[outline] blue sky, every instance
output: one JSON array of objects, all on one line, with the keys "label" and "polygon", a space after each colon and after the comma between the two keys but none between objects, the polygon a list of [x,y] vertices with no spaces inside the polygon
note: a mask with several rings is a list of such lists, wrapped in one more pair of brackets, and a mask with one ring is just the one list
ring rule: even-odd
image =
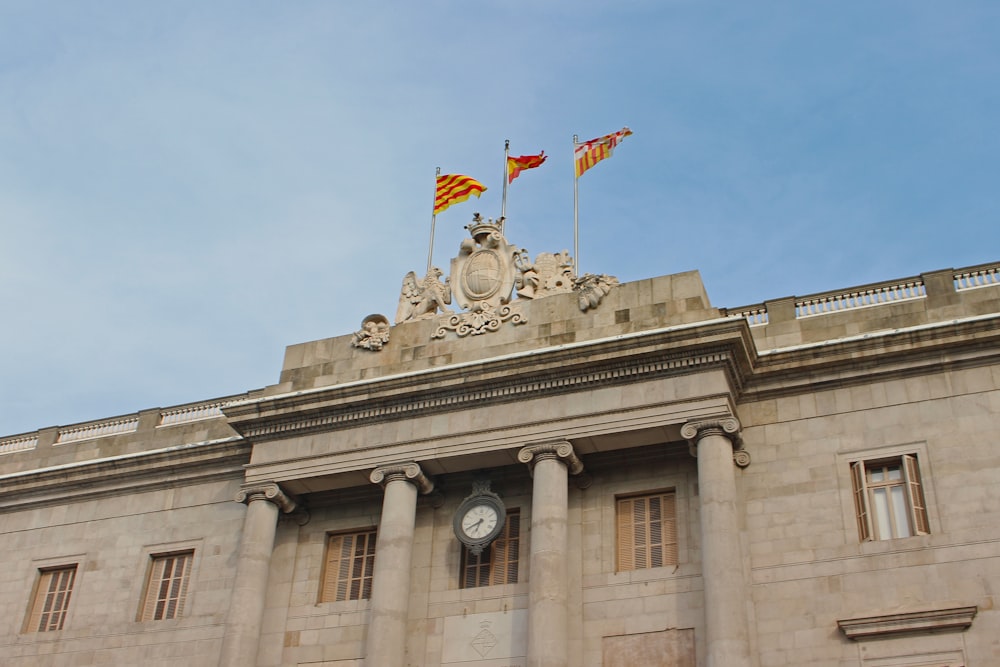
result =
[{"label": "blue sky", "polygon": [[514,181],[508,197],[507,237],[533,254],[572,249],[572,135],[588,140],[629,125],[635,134],[580,180],[580,269],[631,280],[698,268],[714,306],[735,306],[1000,260],[1000,3],[983,1],[694,2],[646,1],[379,2],[62,2],[0,0],[0,434],[13,434],[237,393],[277,382],[285,345],[353,332],[370,312],[394,315],[403,275],[425,270],[435,167],[481,179],[489,191],[438,216],[434,260],[446,270],[473,212],[499,216],[505,138],[515,155],[546,150],[549,162]]}]

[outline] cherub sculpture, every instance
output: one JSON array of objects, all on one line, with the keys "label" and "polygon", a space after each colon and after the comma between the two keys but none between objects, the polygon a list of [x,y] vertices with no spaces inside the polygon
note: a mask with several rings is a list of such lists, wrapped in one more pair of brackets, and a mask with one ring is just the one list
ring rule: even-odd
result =
[{"label": "cherub sculpture", "polygon": [[395,322],[398,324],[405,321],[430,317],[436,314],[439,307],[443,313],[453,313],[445,304],[450,304],[452,297],[450,283],[450,279],[446,278],[443,284],[440,278],[443,272],[436,267],[432,267],[423,280],[418,280],[415,273],[411,270],[404,278]]}]

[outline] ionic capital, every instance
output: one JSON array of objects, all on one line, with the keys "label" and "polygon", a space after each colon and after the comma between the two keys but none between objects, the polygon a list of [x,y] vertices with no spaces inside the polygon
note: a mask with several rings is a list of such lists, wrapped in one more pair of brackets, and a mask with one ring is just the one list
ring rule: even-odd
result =
[{"label": "ionic capital", "polygon": [[565,464],[570,475],[577,475],[583,472],[584,468],[582,461],[576,456],[572,444],[567,441],[553,441],[555,442],[538,443],[525,446],[518,452],[518,461],[527,464],[533,472],[534,465],[540,460],[555,459]]},{"label": "ionic capital", "polygon": [[270,502],[277,506],[282,512],[286,514],[295,510],[297,506],[296,501],[291,497],[285,494],[280,487],[276,483],[269,482],[265,483],[249,484],[243,486],[237,494],[235,498],[236,502],[248,504],[258,500],[265,500]]},{"label": "ionic capital", "polygon": [[687,422],[681,429],[680,434],[689,442],[689,451],[692,456],[697,456],[697,447],[700,440],[708,435],[715,435],[724,437],[730,441],[734,450],[734,463],[743,469],[750,464],[750,455],[743,448],[743,443],[740,431],[742,426],[734,416],[721,418]]},{"label": "ionic capital", "polygon": [[369,478],[372,483],[384,486],[393,481],[406,481],[411,483],[418,489],[419,493],[425,495],[431,493],[434,488],[434,481],[423,472],[419,464],[415,462],[405,462],[380,466],[374,469]]}]

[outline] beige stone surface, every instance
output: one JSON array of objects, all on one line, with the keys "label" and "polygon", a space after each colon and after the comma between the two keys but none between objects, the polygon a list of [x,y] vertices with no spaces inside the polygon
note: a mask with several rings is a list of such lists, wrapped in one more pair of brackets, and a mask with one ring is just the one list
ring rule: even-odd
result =
[{"label": "beige stone surface", "polygon": [[[995,598],[1000,566],[1000,285],[957,290],[954,270],[919,275],[925,295],[804,317],[795,313],[807,300],[843,303],[842,295],[889,289],[899,280],[818,295],[761,301],[768,322],[753,325],[711,305],[696,271],[634,282],[614,288],[597,307],[581,313],[573,294],[557,294],[522,304],[528,322],[477,337],[434,339],[431,319],[400,324],[380,352],[351,346],[349,335],[289,346],[277,384],[244,394],[0,438],[0,664],[18,667],[129,665],[218,666],[245,532],[246,507],[232,500],[243,483],[278,483],[299,502],[299,510],[278,517],[263,589],[256,666],[370,667],[372,601],[318,602],[326,538],[332,532],[378,527],[383,522],[382,491],[368,481],[375,466],[413,461],[436,480],[435,491],[414,501],[408,551],[395,566],[409,575],[392,590],[394,634],[402,649],[392,664],[427,667],[456,664],[526,667],[528,632],[552,619],[532,618],[532,586],[547,584],[546,567],[565,582],[565,665],[642,665],[650,655],[677,656],[677,663],[708,667],[712,633],[745,634],[752,667],[893,667],[1000,664],[1000,619]],[[452,530],[454,511],[482,477],[521,518],[518,582],[481,588],[460,589],[461,550]],[[850,465],[906,455],[917,457],[930,533],[903,538],[863,542],[857,528]],[[616,554],[616,499],[655,490],[676,493],[678,563],[656,568],[620,572]],[[565,546],[559,562],[531,563],[532,545],[541,540],[532,472],[516,460],[522,446],[548,440],[567,440],[583,463],[586,473],[565,483]],[[721,565],[705,543],[721,525],[702,508],[710,490],[680,431],[686,422],[737,417],[749,467],[729,467],[719,479],[732,496],[733,524],[722,531],[732,550]],[[184,611],[178,619],[137,622],[150,555],[179,549],[195,551]],[[971,625],[931,633],[850,639],[838,627],[839,620],[974,607]],[[23,631],[39,570],[71,563],[79,567],[64,627],[51,633]],[[744,582],[729,593],[745,618],[727,631],[708,604],[710,585],[738,573]],[[470,653],[469,632],[487,622],[505,655]]]}]

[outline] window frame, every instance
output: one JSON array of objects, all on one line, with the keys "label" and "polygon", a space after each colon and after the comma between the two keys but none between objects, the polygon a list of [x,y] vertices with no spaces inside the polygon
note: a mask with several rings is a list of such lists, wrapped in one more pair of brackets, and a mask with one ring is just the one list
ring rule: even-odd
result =
[{"label": "window frame", "polygon": [[[324,540],[323,563],[317,597],[318,603],[329,603],[366,600],[370,599],[373,580],[374,563],[377,544],[377,527],[366,528],[327,533]],[[334,565],[332,554],[332,543],[337,539],[352,538],[351,546],[345,548],[352,550],[349,559],[345,559],[343,542],[339,547],[340,553]],[[357,554],[357,541],[359,537],[365,537],[364,553]],[[350,575],[342,579],[345,561],[350,563]],[[361,573],[357,575],[354,568],[361,559]],[[354,582],[357,582],[357,594],[354,593]]]},{"label": "window frame", "polygon": [[[30,596],[28,608],[23,627],[23,633],[57,632],[64,629],[69,614],[72,595],[78,584],[78,575],[80,571],[80,562],[68,562],[56,565],[37,565],[36,574]],[[65,591],[51,591],[52,584],[46,582],[57,582],[56,577],[65,573],[70,573],[70,583]],[[51,593],[66,594],[61,603],[61,608],[56,612],[45,608]],[[44,616],[58,613],[58,622],[57,627],[41,627]]]},{"label": "window frame", "polygon": [[[678,567],[680,563],[680,529],[678,508],[679,496],[676,487],[662,490],[618,495],[614,498],[614,519],[615,531],[614,554],[615,558],[614,565],[616,573],[633,572],[669,567]],[[634,520],[637,509],[635,503],[640,500],[645,501],[648,507],[653,498],[661,501],[659,525],[660,538],[658,542],[652,543],[655,536],[652,518],[638,525]],[[644,540],[642,544],[637,544],[635,528],[640,525],[646,526],[642,530]],[[655,557],[654,547],[660,547],[659,563],[654,565]],[[669,519],[666,515],[663,501],[668,501],[671,509]],[[644,558],[636,558],[640,548],[645,548]],[[668,533],[672,533],[672,540],[667,539]],[[625,512],[630,512],[632,516],[626,517]],[[631,544],[625,544],[630,537]],[[626,510],[626,505],[632,508]]]},{"label": "window frame", "polygon": [[[518,583],[520,578],[521,548],[524,534],[519,508],[508,508],[506,512],[505,525],[499,536],[478,555],[473,554],[466,545],[461,545],[459,580],[458,588],[463,590]],[[477,574],[477,582],[484,580],[481,573],[486,572],[485,583],[474,583],[468,586],[468,576],[474,567]],[[504,556],[503,560],[497,560],[498,553]],[[514,555],[513,561],[507,556]],[[510,548],[513,541],[514,549]],[[511,536],[512,531],[517,534]]]},{"label": "window frame", "polygon": [[[137,622],[149,622],[171,620],[183,617],[187,606],[196,552],[194,548],[188,548],[163,552],[149,553],[144,588],[137,615]],[[175,561],[179,557],[186,557],[183,564],[184,570],[180,576],[179,587],[171,586],[173,590],[162,602],[166,603],[162,607],[163,615],[159,615],[161,611],[161,595],[164,585],[169,581],[164,579],[163,574],[168,562]],[[176,582],[177,578],[175,574],[171,578]],[[175,599],[173,607],[169,601]]]},{"label": "window frame", "polygon": [[[851,492],[858,535],[861,542],[881,542],[930,534],[927,492],[920,464],[921,458],[926,462],[926,452],[907,451],[902,453],[856,457],[849,461]],[[879,519],[874,495],[878,489],[887,489],[902,488],[909,535],[899,535],[899,522],[894,515],[891,502],[886,505],[888,515],[883,517],[890,527],[891,535],[882,535],[881,525],[883,521]],[[870,472],[878,468],[885,470],[898,465],[900,472],[900,480],[870,481]]]}]

